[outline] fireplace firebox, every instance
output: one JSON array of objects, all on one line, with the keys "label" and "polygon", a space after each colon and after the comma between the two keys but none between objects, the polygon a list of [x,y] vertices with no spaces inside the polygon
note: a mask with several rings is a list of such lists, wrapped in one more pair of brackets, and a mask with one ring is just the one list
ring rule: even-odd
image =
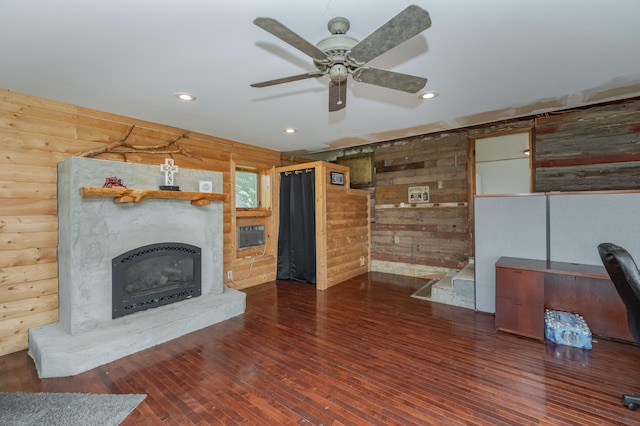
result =
[{"label": "fireplace firebox", "polygon": [[113,259],[112,266],[112,318],[114,319],[140,311],[169,304],[201,295],[201,251],[199,247],[182,243],[168,242],[144,246],[127,252]]}]

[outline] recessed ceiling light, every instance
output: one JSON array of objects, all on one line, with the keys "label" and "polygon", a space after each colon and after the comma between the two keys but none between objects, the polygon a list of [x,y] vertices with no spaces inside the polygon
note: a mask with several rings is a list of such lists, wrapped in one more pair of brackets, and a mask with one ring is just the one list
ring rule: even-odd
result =
[{"label": "recessed ceiling light", "polygon": [[422,99],[426,100],[428,99],[432,99],[438,96],[438,93],[436,92],[430,91],[428,92],[423,92],[418,95],[419,98]]},{"label": "recessed ceiling light", "polygon": [[175,93],[175,95],[177,98],[183,101],[195,101],[196,99],[197,98],[193,95],[185,92],[179,92]]},{"label": "recessed ceiling light", "polygon": [[297,129],[293,128],[286,128],[285,127],[284,132],[288,134],[292,134],[297,132]]}]

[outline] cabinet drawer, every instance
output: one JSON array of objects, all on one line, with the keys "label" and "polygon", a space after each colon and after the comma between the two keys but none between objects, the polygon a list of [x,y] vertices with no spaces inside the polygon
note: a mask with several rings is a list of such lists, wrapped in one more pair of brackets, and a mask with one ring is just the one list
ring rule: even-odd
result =
[{"label": "cabinet drawer", "polygon": [[497,297],[496,302],[495,324],[498,330],[504,331],[540,340],[544,340],[544,305],[541,303],[530,303],[526,304],[512,299]]},{"label": "cabinet drawer", "polygon": [[530,271],[508,268],[504,268],[496,266],[496,297],[501,297],[513,299],[522,302],[544,303],[544,273],[540,272]]}]

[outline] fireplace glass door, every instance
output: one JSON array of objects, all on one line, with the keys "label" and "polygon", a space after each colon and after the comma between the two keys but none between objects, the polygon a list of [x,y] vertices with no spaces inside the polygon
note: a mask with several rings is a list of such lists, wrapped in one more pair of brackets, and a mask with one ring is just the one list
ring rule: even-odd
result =
[{"label": "fireplace glass door", "polygon": [[113,259],[112,268],[112,302],[114,319],[125,315],[195,297],[201,295],[201,253],[200,248],[186,244],[170,242],[144,246],[125,253]]}]

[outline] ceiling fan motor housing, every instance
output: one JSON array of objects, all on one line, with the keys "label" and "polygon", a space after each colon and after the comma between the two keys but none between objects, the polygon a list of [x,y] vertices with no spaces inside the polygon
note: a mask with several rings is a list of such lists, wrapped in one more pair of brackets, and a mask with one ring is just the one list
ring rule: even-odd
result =
[{"label": "ceiling fan motor housing", "polygon": [[337,17],[330,20],[327,26],[332,35],[325,38],[316,44],[316,47],[325,53],[330,61],[320,61],[314,60],[315,66],[323,72],[327,70],[332,82],[341,82],[345,81],[349,72],[351,72],[359,66],[346,55],[352,47],[359,43],[359,40],[354,37],[345,34],[348,30],[350,26],[348,19],[341,17]]},{"label": "ceiling fan motor housing", "polygon": [[[358,65],[356,64],[347,57],[347,53],[359,42],[356,38],[343,34],[337,34],[328,37],[320,41],[316,46],[327,55],[330,61],[314,61],[315,65],[319,70],[324,71],[330,69],[329,73],[332,81],[338,82],[334,78],[334,74],[344,73],[344,78],[340,78],[340,82],[346,80],[347,73],[354,70]],[[339,65],[340,67],[334,71],[334,68]]]}]

